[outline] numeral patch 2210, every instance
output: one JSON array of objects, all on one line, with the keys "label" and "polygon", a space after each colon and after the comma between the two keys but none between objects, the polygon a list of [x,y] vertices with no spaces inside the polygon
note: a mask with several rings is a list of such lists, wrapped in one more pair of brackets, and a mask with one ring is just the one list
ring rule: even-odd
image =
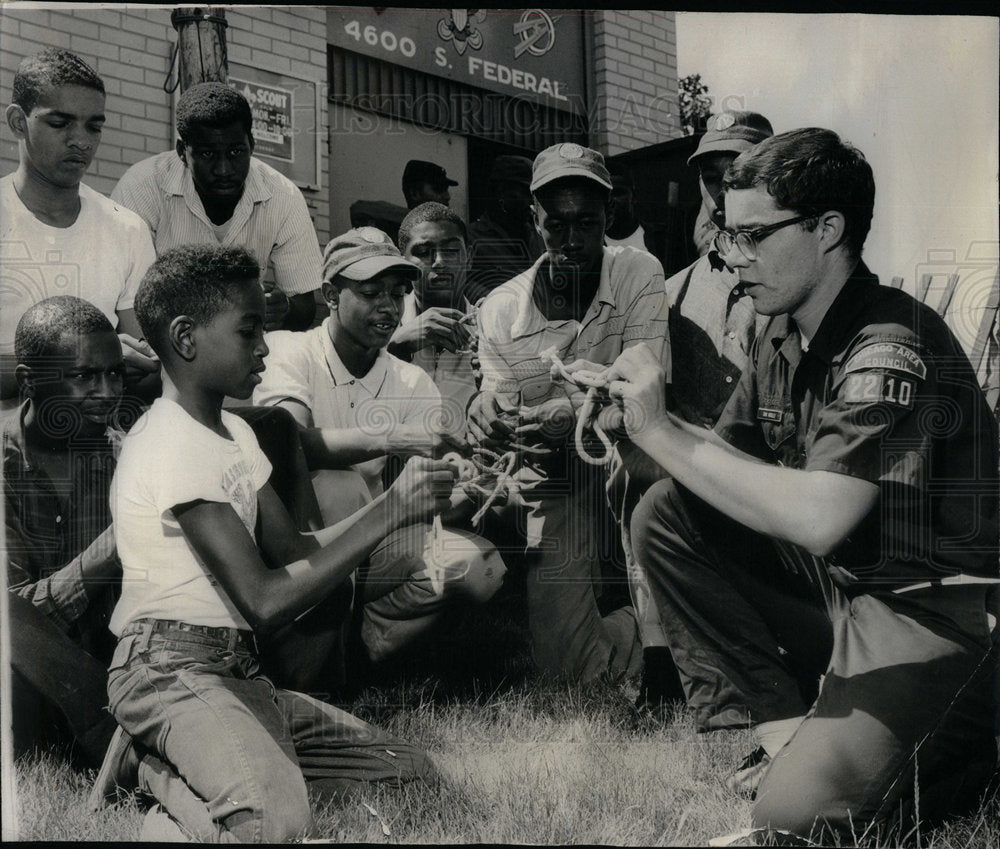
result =
[{"label": "numeral patch 2210", "polygon": [[906,408],[912,408],[915,391],[915,381],[895,376],[889,376],[880,372],[849,373],[842,388],[842,397],[846,403],[876,403],[883,402]]}]

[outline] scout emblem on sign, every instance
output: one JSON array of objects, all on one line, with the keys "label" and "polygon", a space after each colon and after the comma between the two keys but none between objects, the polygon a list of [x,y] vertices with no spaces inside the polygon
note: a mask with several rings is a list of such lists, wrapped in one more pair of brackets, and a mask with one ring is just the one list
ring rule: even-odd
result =
[{"label": "scout emblem on sign", "polygon": [[513,33],[521,38],[514,49],[514,59],[518,58],[526,51],[538,58],[551,50],[555,42],[555,30],[554,23],[562,16],[550,17],[544,10],[538,9],[527,10],[521,15],[520,20],[513,25]]},{"label": "scout emblem on sign", "polygon": [[449,18],[441,18],[438,23],[438,36],[445,41],[453,41],[455,49],[459,55],[463,55],[467,47],[477,51],[483,46],[483,36],[481,31],[473,27],[472,23],[481,23],[486,17],[485,11],[472,9],[451,9]]}]

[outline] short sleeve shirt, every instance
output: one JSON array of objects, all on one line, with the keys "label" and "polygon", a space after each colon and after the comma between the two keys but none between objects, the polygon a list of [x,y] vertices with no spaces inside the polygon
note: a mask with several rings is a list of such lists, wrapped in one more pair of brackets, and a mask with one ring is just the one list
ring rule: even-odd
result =
[{"label": "short sleeve shirt", "polygon": [[490,294],[482,304],[479,315],[479,355],[482,371],[481,390],[510,395],[520,393],[521,404],[532,406],[563,394],[565,390],[550,380],[550,365],[539,357],[542,351],[554,347],[561,360],[566,363],[581,358],[609,367],[625,347],[645,343],[661,361],[669,377],[670,353],[667,322],[668,310],[662,266],[650,253],[633,248],[605,246],[598,289],[582,320],[547,320],[534,302],[533,291],[540,267],[547,257],[543,255],[529,270],[507,282]]},{"label": "short sleeve shirt", "polygon": [[304,198],[298,188],[282,174],[259,160],[252,158],[243,194],[224,229],[217,228],[207,216],[189,171],[174,151],[167,151],[133,165],[122,177],[111,194],[112,198],[137,213],[147,224],[152,233],[157,254],[184,244],[243,246],[253,254],[261,268],[265,280],[273,279],[276,286],[289,296],[313,291],[321,285],[322,260],[316,235]]},{"label": "short sleeve shirt", "polygon": [[162,396],[139,418],[125,438],[111,489],[110,503],[123,572],[122,593],[111,620],[110,629],[118,636],[126,624],[140,617],[179,620],[198,625],[249,629],[247,622],[184,535],[172,508],[198,500],[230,504],[249,534],[254,536],[257,517],[257,494],[270,478],[271,467],[247,422],[223,410],[221,421],[232,438],[228,440],[193,419],[182,407]]},{"label": "short sleeve shirt", "polygon": [[[419,367],[403,361],[382,350],[366,375],[357,379],[344,365],[333,344],[327,317],[322,325],[305,332],[277,331],[266,334],[265,339],[270,349],[261,383],[254,389],[253,404],[274,406],[283,400],[295,400],[310,409],[315,426],[322,428],[358,428],[368,434],[387,435],[398,425],[423,424],[431,429],[441,423],[443,414],[440,394],[429,376]],[[382,491],[381,473],[387,460],[382,456],[352,466],[365,480],[373,497]]]},{"label": "short sleeve shirt", "polygon": [[880,503],[828,560],[852,573],[862,584],[898,585],[959,574],[998,577],[998,463],[996,426],[965,353],[941,317],[900,290],[882,286],[862,263],[828,310],[807,351],[802,350],[799,335],[788,315],[773,317],[754,343],[750,363],[715,429],[731,444],[768,462],[806,471],[822,470],[853,476],[879,485]]},{"label": "short sleeve shirt", "polygon": [[67,228],[53,227],[39,220],[22,202],[14,189],[13,174],[0,179],[0,263],[5,279],[0,289],[0,353],[13,354],[14,336],[18,322],[27,309],[46,298],[59,295],[71,295],[90,302],[105,314],[114,328],[118,324],[117,312],[132,309],[135,294],[144,274],[155,258],[150,234],[139,217],[123,205],[114,202],[83,184],[79,186],[80,211],[75,222]]}]

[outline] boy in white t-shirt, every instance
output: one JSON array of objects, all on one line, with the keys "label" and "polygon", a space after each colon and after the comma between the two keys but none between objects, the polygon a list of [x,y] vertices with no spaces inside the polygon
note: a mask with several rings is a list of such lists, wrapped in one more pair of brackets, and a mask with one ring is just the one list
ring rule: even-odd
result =
[{"label": "boy in white t-shirt", "polygon": [[0,179],[0,262],[4,271],[4,286],[0,288],[0,398],[15,396],[13,342],[18,320],[30,306],[48,297],[68,294],[96,305],[119,331],[130,384],[143,375],[155,375],[159,368],[151,349],[137,339],[142,335],[133,312],[133,297],[141,279],[156,255],[148,229],[140,217],[80,183],[96,153],[105,121],[105,93],[102,79],[83,60],[68,51],[47,49],[22,61],[13,80],[12,102],[6,109],[6,123],[18,142],[19,169]]},{"label": "boy in white t-shirt", "polygon": [[334,707],[299,693],[278,689],[260,672],[255,635],[271,632],[305,613],[345,581],[389,530],[421,520],[447,500],[455,478],[447,463],[417,458],[407,465],[396,484],[365,510],[313,535],[299,535],[267,481],[271,469],[246,422],[221,409],[224,397],[248,398],[260,378],[268,348],[263,339],[265,303],[253,257],[241,248],[190,246],[168,251],[153,264],[136,295],[136,314],[166,373],[164,394],[133,427],[124,443],[110,498],[123,570],[123,592],[109,626],[120,639],[109,673],[110,708],[143,756],[138,781],[193,838],[262,842],[283,841],[304,835],[312,825],[306,787],[340,793],[367,781],[399,783],[436,774],[425,754]]}]

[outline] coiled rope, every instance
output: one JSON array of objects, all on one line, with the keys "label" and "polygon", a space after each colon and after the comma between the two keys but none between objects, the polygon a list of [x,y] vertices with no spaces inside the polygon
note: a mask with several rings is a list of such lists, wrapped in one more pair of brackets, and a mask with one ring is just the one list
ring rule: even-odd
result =
[{"label": "coiled rope", "polygon": [[[575,430],[575,447],[581,459],[592,465],[605,465],[610,462],[613,450],[613,443],[604,430],[597,422],[597,414],[602,406],[610,401],[607,390],[606,370],[600,372],[581,370],[571,373],[567,371],[556,350],[553,346],[541,352],[539,356],[542,360],[551,364],[563,379],[586,390],[586,395],[583,403],[578,411]],[[584,432],[588,429],[592,430],[604,446],[604,453],[600,456],[594,456],[587,451],[584,442]]]}]

